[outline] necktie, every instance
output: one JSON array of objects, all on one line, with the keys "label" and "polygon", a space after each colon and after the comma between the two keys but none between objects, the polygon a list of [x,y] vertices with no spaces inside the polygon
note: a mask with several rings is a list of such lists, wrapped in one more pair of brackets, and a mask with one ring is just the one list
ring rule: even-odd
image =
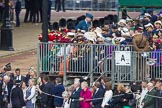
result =
[{"label": "necktie", "polygon": [[74,95],[76,91],[76,88],[73,92]]}]

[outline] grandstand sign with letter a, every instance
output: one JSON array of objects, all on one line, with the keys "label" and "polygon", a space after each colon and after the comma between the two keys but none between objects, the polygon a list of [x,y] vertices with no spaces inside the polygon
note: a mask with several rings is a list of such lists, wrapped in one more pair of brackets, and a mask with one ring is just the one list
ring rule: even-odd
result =
[{"label": "grandstand sign with letter a", "polygon": [[131,66],[131,52],[129,51],[115,51],[115,63],[116,65],[125,66]]}]

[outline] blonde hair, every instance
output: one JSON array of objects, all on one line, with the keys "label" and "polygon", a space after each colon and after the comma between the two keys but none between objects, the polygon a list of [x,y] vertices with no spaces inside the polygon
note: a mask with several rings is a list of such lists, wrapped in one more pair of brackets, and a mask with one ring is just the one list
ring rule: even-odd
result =
[{"label": "blonde hair", "polygon": [[124,85],[122,83],[118,83],[117,87],[117,91],[120,92],[124,92]]},{"label": "blonde hair", "polygon": [[84,87],[87,88],[88,87],[88,83],[85,81],[84,81],[80,84]]}]

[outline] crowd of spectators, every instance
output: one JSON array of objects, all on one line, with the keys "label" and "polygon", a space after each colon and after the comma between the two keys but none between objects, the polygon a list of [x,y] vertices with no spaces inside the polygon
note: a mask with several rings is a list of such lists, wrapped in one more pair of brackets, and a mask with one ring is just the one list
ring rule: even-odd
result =
[{"label": "crowd of spectators", "polygon": [[66,86],[62,84],[62,80],[59,76],[53,80],[49,79],[48,75],[42,74],[37,78],[34,67],[30,67],[30,68],[26,76],[21,75],[19,67],[14,71],[16,72],[8,71],[8,66],[4,66],[1,68],[0,85],[0,108],[36,108],[34,107],[41,108],[161,108],[162,106],[161,91],[162,93],[162,81],[158,79],[151,79],[150,81],[144,80],[141,82],[132,82],[128,85],[124,85],[121,83],[119,83],[112,88],[113,83],[109,78],[104,76],[97,80],[90,86],[88,81],[83,79],[75,78],[73,84]]},{"label": "crowd of spectators", "polygon": [[[162,46],[162,30],[161,28],[162,24],[161,19],[162,21],[162,12],[160,12],[156,15],[153,14],[153,10],[149,9],[149,10],[142,14],[136,19],[132,19],[128,17],[125,19],[121,19],[117,21],[117,15],[109,15],[99,19],[94,19],[92,14],[88,13],[85,15],[81,16],[76,19],[68,19],[62,18],[57,22],[52,23],[54,24],[49,23],[49,27],[48,42],[51,43],[66,43],[66,47],[61,44],[54,45],[50,45],[49,52],[46,56],[42,58],[42,71],[50,71],[50,63],[53,62],[53,64],[59,63],[58,69],[54,69],[63,73],[63,59],[66,54],[66,58],[67,56],[66,63],[66,68],[67,72],[72,71],[83,71],[89,72],[89,64],[92,57],[94,62],[94,68],[99,63],[99,71],[103,74],[104,65],[103,63],[105,58],[111,58],[112,54],[112,51],[136,51],[142,53],[148,57],[156,65],[154,70],[160,73],[159,69],[161,68],[161,63],[162,63],[160,50]],[[133,47],[122,47],[118,49],[114,47],[119,45],[121,46],[126,45],[130,45]],[[42,34],[39,35],[39,39],[42,43]],[[93,44],[93,49],[89,46]],[[149,54],[145,53],[149,51]],[[147,61],[142,61],[144,63]],[[143,66],[144,68],[143,64],[140,64]],[[93,54],[90,53],[93,52]],[[141,61],[136,61],[139,62]]]}]

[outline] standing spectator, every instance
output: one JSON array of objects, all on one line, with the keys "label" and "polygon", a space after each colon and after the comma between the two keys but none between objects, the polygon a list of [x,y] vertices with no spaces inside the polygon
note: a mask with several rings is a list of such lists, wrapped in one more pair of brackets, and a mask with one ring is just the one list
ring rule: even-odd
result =
[{"label": "standing spectator", "polygon": [[[56,78],[55,80],[56,86],[53,88],[52,93],[53,95],[57,96],[62,97],[62,94],[65,90],[64,86],[63,86],[61,78]],[[56,97],[54,97],[54,104],[56,108],[61,108],[63,104],[63,99]]]},{"label": "standing spectator", "polygon": [[[141,104],[143,107],[144,108],[155,108],[155,98],[153,97],[152,96],[156,96],[155,95],[156,91],[152,83],[148,83],[147,86],[148,91],[143,100]],[[150,96],[148,95],[153,95],[151,96]]]},{"label": "standing spectator", "polygon": [[162,81],[160,80],[159,79],[156,83],[156,90],[157,88],[156,96],[160,97],[161,98],[156,98],[155,101],[155,108],[162,108],[162,98],[161,100],[162,94]]},{"label": "standing spectator", "polygon": [[157,17],[158,16],[154,15],[153,9],[149,9],[148,12],[151,16],[150,20],[151,18],[151,22],[153,22],[153,24],[156,20],[157,22]]},{"label": "standing spectator", "polygon": [[15,9],[16,15],[16,27],[19,27],[20,25],[20,20],[19,16],[21,11],[21,4],[20,0],[17,0],[16,3]]},{"label": "standing spectator", "polygon": [[30,4],[31,0],[25,0],[25,7],[26,11],[24,19],[25,24],[27,21],[28,23],[28,17],[29,17],[31,13],[30,14],[31,10],[30,12],[31,6],[30,7],[31,2]]},{"label": "standing spectator", "polygon": [[49,77],[47,76],[42,76],[42,80],[43,84],[41,87],[41,89],[38,88],[38,90],[40,94],[41,100],[40,99],[41,103],[41,108],[51,108],[52,102],[52,97],[41,92],[44,92],[50,94],[51,94],[51,89],[52,89],[54,85],[50,82],[49,81]]},{"label": "standing spectator", "polygon": [[104,96],[101,107],[104,108],[111,108],[110,102],[112,98],[113,95],[112,86],[110,82],[106,82],[105,87],[105,91],[106,89]]},{"label": "standing spectator", "polygon": [[37,80],[38,78],[36,76],[36,71],[34,67],[30,67],[30,71],[29,69],[30,73],[30,79],[34,79],[34,85],[37,85]]},{"label": "standing spectator", "polygon": [[0,22],[1,22],[3,18],[3,14],[4,8],[3,0],[0,0]]},{"label": "standing spectator", "polygon": [[2,108],[3,99],[2,95],[2,91],[3,81],[2,77],[0,75],[0,108]]},{"label": "standing spectator", "polygon": [[25,99],[26,103],[26,108],[35,108],[36,96],[36,86],[34,84],[34,79],[30,79],[29,82],[29,86],[26,90],[26,95]]},{"label": "standing spectator", "polygon": [[[24,101],[26,96],[26,91],[27,87],[25,82],[23,81],[22,80],[20,87],[22,89],[23,93]],[[25,108],[26,108],[26,106],[22,107]]]},{"label": "standing spectator", "polygon": [[[132,41],[134,48],[135,51],[140,52],[144,52],[148,50],[149,44],[149,43],[146,37],[142,35],[142,28],[140,27],[136,27],[135,29],[135,33],[133,37]],[[144,76],[146,72],[147,71],[143,71],[146,69],[146,62],[144,58],[143,60],[139,53],[138,52],[137,57],[138,55],[137,60],[137,65],[136,63],[137,68],[135,69],[137,69],[136,76],[137,80],[141,77],[143,79],[147,76]]]},{"label": "standing spectator", "polygon": [[81,83],[81,87],[82,89],[80,93],[80,99],[79,97],[80,104],[79,108],[90,108],[90,100],[88,99],[91,99],[91,92],[88,87],[88,83],[84,81]]},{"label": "standing spectator", "polygon": [[22,108],[25,104],[23,94],[22,88],[21,90],[20,85],[20,81],[16,80],[18,81],[15,82],[16,86],[17,87],[13,88],[11,96],[12,106],[12,108]]},{"label": "standing spectator", "polygon": [[25,77],[25,82],[28,87],[28,83],[30,78],[30,70],[29,70]]},{"label": "standing spectator", "polygon": [[61,0],[56,0],[55,2],[55,6],[56,12],[59,12],[61,9]]},{"label": "standing spectator", "polygon": [[149,83],[145,80],[143,80],[141,84],[142,90],[142,91],[139,97],[138,96],[139,102],[138,107],[141,108],[142,108],[141,104],[145,96],[148,91],[147,88],[147,83]]},{"label": "standing spectator", "polygon": [[93,19],[93,15],[89,13],[86,13],[86,18],[85,19],[80,21],[76,26],[75,28],[76,30],[80,29],[78,30],[83,30],[88,31],[89,29],[92,25],[93,24],[91,24]]},{"label": "standing spectator", "polygon": [[61,3],[63,12],[65,12],[65,0],[61,0]]},{"label": "standing spectator", "polygon": [[125,90],[124,92],[124,85],[121,83],[120,82],[117,86],[117,91],[113,94],[118,95],[120,96],[113,97],[113,102],[114,100],[113,105],[114,103],[114,108],[122,108],[123,104],[123,101],[122,101],[124,94]]},{"label": "standing spectator", "polygon": [[20,69],[18,67],[16,70],[15,68],[16,77],[15,75],[15,80],[24,81],[25,81],[25,77],[20,74]]},{"label": "standing spectator", "polygon": [[102,100],[103,99],[99,99],[95,100],[96,98],[103,98],[104,94],[104,90],[101,88],[100,87],[100,82],[95,82],[93,87],[94,91],[92,98],[93,99],[94,99],[93,101],[92,99],[91,106],[93,108],[101,108]]},{"label": "standing spectator", "polygon": [[52,1],[50,0],[48,0],[48,19],[49,23],[51,19],[51,11]]},{"label": "standing spectator", "polygon": [[2,86],[3,91],[2,89],[3,95],[3,106],[6,108],[7,108],[7,107],[10,102],[10,96],[11,90],[13,86],[13,82],[11,82],[10,77],[7,75],[6,74],[3,78],[3,88]]},{"label": "standing spectator", "polygon": [[[133,92],[132,94],[130,86],[126,86],[125,88],[125,92],[122,100],[123,102],[123,107],[125,107],[132,108],[130,107],[135,106],[136,103],[134,99],[134,102],[129,103],[131,99],[132,101],[133,97]],[[131,104],[131,105],[130,106],[130,104]]]},{"label": "standing spectator", "polygon": [[74,89],[70,97],[71,101],[70,108],[78,108],[79,106],[79,101],[76,101],[79,99],[81,90],[80,86],[80,82],[78,78],[77,77],[74,81],[74,85],[73,83]]},{"label": "standing spectator", "polygon": [[154,27],[151,23],[147,23],[149,24],[144,25],[145,29],[143,34],[150,43],[151,40],[152,35],[153,37],[153,31]]},{"label": "standing spectator", "polygon": [[39,2],[39,6],[38,13],[40,16],[40,22],[42,22],[42,4],[43,0],[40,0]]}]

